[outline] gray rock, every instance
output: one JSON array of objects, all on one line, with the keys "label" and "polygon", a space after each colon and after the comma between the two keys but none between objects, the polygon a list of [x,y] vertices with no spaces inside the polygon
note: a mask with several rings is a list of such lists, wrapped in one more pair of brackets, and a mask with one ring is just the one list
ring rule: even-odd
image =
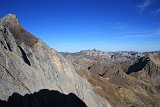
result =
[{"label": "gray rock", "polygon": [[50,48],[41,40],[35,37],[30,33],[25,30],[20,24],[15,15],[10,14],[0,20],[0,94],[0,100],[7,100],[9,96],[16,92],[24,96],[27,93],[31,94],[32,93],[37,92],[42,89],[57,90],[65,94],[71,93],[71,92],[75,94],[81,99],[85,102],[88,107],[103,107],[110,106],[107,100],[105,100],[99,96],[95,94],[90,83],[84,78],[77,74],[74,67],[71,62],[67,60],[62,56],[55,50]]}]

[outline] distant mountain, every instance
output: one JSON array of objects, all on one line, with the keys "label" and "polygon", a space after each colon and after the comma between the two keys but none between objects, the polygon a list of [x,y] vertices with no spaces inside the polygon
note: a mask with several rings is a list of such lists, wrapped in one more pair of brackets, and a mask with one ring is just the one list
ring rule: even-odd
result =
[{"label": "distant mountain", "polygon": [[83,57],[88,58],[97,59],[95,58],[99,59],[103,59],[115,61],[122,61],[129,60],[133,59],[131,60],[136,60],[136,59],[144,56],[148,54],[155,53],[160,53],[160,51],[143,52],[127,51],[110,52],[108,52],[102,51],[94,49],[92,50],[83,50],[79,52],[72,53],[68,52],[58,52],[64,56],[70,55],[73,56]]},{"label": "distant mountain", "polygon": [[115,107],[160,107],[160,101],[159,103],[160,97],[160,53],[159,51],[151,52],[143,52],[145,53],[121,51],[122,52],[105,52],[97,50],[93,49],[95,50],[87,50],[74,53],[61,53],[65,57],[73,63],[78,73],[83,77],[88,79],[88,80],[93,86],[94,91],[101,96],[109,100],[110,103]]},{"label": "distant mountain", "polygon": [[119,61],[123,60],[121,61],[128,60],[133,59],[133,60],[140,57],[144,56],[146,56],[144,55],[148,53],[143,53],[131,51],[127,51],[111,52],[106,52],[94,49],[92,50],[83,50],[79,52],[72,53],[66,52],[60,52],[62,55],[67,56],[67,55],[76,56],[90,58],[94,58],[92,59],[96,58],[99,59],[100,57],[100,59],[113,60],[111,61],[117,60],[121,60]]}]

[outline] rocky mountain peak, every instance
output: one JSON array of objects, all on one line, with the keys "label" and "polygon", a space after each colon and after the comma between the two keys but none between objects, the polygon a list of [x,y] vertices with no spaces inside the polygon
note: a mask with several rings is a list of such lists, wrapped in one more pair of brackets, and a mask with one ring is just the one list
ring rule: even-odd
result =
[{"label": "rocky mountain peak", "polygon": [[24,29],[21,25],[16,16],[17,15],[11,14],[9,14],[7,15],[0,20],[0,25],[3,26],[4,26],[4,30],[8,30],[7,29],[11,32],[15,39],[17,44],[20,45],[22,44],[20,43],[23,43],[27,45],[32,46],[36,43],[37,43],[39,39],[37,38],[33,35]]},{"label": "rocky mountain peak", "polygon": [[6,26],[9,27],[13,27],[21,25],[20,24],[15,14],[9,14],[7,15],[1,19],[1,23]]},{"label": "rocky mountain peak", "polygon": [[7,15],[2,18],[4,19],[11,19],[9,20],[13,19],[17,19],[15,14],[10,13],[8,14]]}]

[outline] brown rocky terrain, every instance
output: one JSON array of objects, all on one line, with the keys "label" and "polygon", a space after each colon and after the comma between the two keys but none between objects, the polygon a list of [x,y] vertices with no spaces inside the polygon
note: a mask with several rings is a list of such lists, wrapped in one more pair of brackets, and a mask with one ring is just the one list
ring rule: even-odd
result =
[{"label": "brown rocky terrain", "polygon": [[[43,89],[56,90],[64,94],[74,93],[77,96],[89,107],[111,107],[107,100],[100,96],[94,92],[91,85],[87,79],[81,77],[76,71],[72,63],[61,55],[55,50],[50,48],[41,40],[37,38],[33,35],[24,29],[14,14],[9,14],[0,20],[0,99],[5,101],[9,100],[9,96],[15,95],[12,93],[17,93],[23,96],[27,94],[31,95],[36,92]],[[44,99],[40,99],[36,106]],[[28,107],[28,102],[23,102],[26,103],[25,107]]]},{"label": "brown rocky terrain", "polygon": [[80,68],[76,70],[80,75],[88,80],[93,86],[94,91],[101,96],[106,99],[108,99],[111,104],[115,107],[159,107],[160,105],[160,77],[159,79],[160,73],[160,53],[158,52],[153,52],[149,53],[145,53],[141,54],[141,56],[134,57],[134,58],[126,56],[125,60],[122,58],[118,58],[118,60],[112,61],[115,59],[109,60],[105,58],[98,58],[99,56],[93,58],[91,53],[90,57],[87,55],[83,53],[83,55],[81,54],[65,54],[64,56],[70,60],[74,63],[75,68]]}]

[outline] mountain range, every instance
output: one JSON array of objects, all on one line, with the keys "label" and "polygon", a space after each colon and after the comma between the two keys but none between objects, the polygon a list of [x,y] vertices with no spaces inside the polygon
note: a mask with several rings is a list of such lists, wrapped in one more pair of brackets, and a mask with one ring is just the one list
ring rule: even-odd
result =
[{"label": "mountain range", "polygon": [[160,51],[139,53],[140,52],[129,52],[125,51],[115,52],[104,52],[96,49],[90,50],[84,50],[79,52],[73,53],[63,52],[59,52],[54,49],[50,47],[40,39],[24,29],[17,18],[15,14],[8,14],[0,20],[0,106],[9,107],[63,107],[87,107],[155,107],[159,107],[160,105]]}]

